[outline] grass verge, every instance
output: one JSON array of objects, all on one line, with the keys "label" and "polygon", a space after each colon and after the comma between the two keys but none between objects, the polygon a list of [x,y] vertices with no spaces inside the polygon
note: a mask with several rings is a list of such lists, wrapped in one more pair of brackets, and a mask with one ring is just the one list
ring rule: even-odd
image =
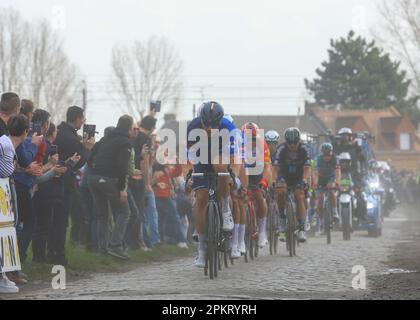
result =
[{"label": "grass verge", "polygon": [[[110,256],[102,256],[88,251],[82,246],[73,244],[69,242],[67,248],[68,267],[66,269],[66,275],[69,280],[82,277],[86,277],[93,273],[126,272],[134,269],[144,264],[160,261],[164,262],[172,259],[191,256],[195,250],[192,246],[188,249],[181,249],[176,246],[166,245],[158,246],[147,252],[140,250],[129,250],[128,253],[131,259],[127,261],[120,260]],[[28,259],[21,270],[28,275],[31,283],[41,283],[46,281],[50,282],[53,275],[51,273],[53,265],[46,263],[40,263],[32,262],[32,252],[29,252]]]}]

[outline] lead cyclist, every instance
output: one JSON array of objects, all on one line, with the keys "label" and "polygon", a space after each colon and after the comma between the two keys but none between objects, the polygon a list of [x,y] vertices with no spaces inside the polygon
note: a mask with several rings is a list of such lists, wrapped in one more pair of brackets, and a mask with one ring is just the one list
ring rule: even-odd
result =
[{"label": "lead cyclist", "polygon": [[[212,148],[211,144],[211,135],[218,134],[220,130],[226,130],[230,133],[235,132],[237,129],[233,123],[224,117],[224,109],[218,102],[207,102],[202,105],[200,109],[200,115],[196,118],[192,120],[187,129],[187,148],[189,161],[194,161],[193,169],[194,173],[217,173],[228,172],[228,167],[230,166],[235,176],[238,177],[240,168],[240,164],[237,163],[235,155],[239,152],[240,134],[234,134],[230,136],[229,145],[223,145],[220,139],[217,147],[219,152],[214,159],[211,155]],[[192,183],[192,188],[195,193],[195,198],[193,210],[196,231],[198,234],[199,245],[198,246],[198,255],[194,261],[195,267],[204,268],[206,263],[207,237],[206,239],[206,211],[209,199],[208,192],[208,178],[202,177],[194,177]],[[232,184],[229,177],[219,177],[217,191],[221,209],[223,230],[229,232],[233,230],[234,226],[231,207],[230,191]],[[200,141],[200,137],[197,135],[195,141],[189,141],[188,137],[194,134],[194,129],[204,130],[207,137],[208,157],[204,163],[194,157],[200,157],[199,152],[194,155],[194,148]],[[226,147],[229,147],[230,157],[227,164],[221,158]],[[236,187],[240,188],[240,180],[236,178]]]}]

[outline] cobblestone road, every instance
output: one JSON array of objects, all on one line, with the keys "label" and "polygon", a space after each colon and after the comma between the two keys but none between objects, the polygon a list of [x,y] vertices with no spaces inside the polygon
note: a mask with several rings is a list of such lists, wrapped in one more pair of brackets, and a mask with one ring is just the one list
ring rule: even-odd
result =
[{"label": "cobblestone road", "polygon": [[[309,243],[299,247],[295,258],[288,257],[282,243],[280,255],[274,257],[270,256],[267,249],[262,251],[258,260],[247,264],[240,260],[230,269],[224,269],[217,280],[211,281],[203,275],[202,271],[192,267],[192,258],[174,260],[170,262],[158,263],[142,266],[135,270],[124,274],[95,274],[90,278],[69,283],[65,290],[46,289],[22,294],[14,298],[39,299],[206,299],[356,299],[362,299],[369,296],[369,277],[380,275],[387,270],[385,263],[392,249],[400,239],[399,227],[406,217],[401,211],[394,214],[392,218],[385,221],[382,238],[367,238],[367,232],[356,232],[350,242],[344,242],[340,233],[334,233],[332,245],[327,246],[325,238],[310,238]],[[355,291],[351,285],[353,276],[352,269],[356,265],[365,266],[368,278],[366,291]]]}]

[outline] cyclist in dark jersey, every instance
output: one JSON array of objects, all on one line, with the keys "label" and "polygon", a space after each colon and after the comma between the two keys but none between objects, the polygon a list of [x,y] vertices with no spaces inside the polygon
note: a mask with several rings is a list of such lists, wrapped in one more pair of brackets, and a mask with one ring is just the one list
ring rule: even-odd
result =
[{"label": "cyclist in dark jersey", "polygon": [[276,152],[273,165],[275,166],[279,196],[279,207],[281,216],[283,222],[285,219],[285,207],[287,191],[287,187],[296,188],[294,195],[297,208],[297,215],[299,227],[298,238],[298,242],[306,242],[305,225],[307,209],[305,191],[307,190],[311,172],[311,152],[309,146],[301,141],[299,128],[290,128],[285,131],[285,138],[286,142],[280,145]]},{"label": "cyclist in dark jersey", "polygon": [[334,153],[332,144],[328,143],[324,143],[320,149],[321,153],[316,157],[314,167],[314,189],[317,189],[317,200],[318,206],[317,213],[323,222],[323,213],[324,195],[326,191],[329,193],[330,206],[333,213],[333,219],[337,221],[339,220],[336,197],[334,189],[339,186],[341,178],[341,170],[339,160]]}]

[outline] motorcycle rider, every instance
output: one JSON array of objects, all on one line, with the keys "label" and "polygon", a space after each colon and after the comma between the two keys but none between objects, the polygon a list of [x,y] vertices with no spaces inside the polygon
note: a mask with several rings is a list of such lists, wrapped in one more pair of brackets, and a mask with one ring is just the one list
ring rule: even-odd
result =
[{"label": "motorcycle rider", "polygon": [[364,156],[361,148],[353,138],[353,133],[351,129],[347,128],[343,128],[338,131],[339,139],[336,139],[333,144],[333,146],[335,153],[340,155],[344,153],[348,153],[351,158],[351,162],[350,166],[351,174],[354,185],[354,191],[356,196],[357,204],[356,213],[359,219],[363,221],[367,220],[367,202],[365,196],[363,192],[364,186],[364,177],[367,171],[367,162]]}]

